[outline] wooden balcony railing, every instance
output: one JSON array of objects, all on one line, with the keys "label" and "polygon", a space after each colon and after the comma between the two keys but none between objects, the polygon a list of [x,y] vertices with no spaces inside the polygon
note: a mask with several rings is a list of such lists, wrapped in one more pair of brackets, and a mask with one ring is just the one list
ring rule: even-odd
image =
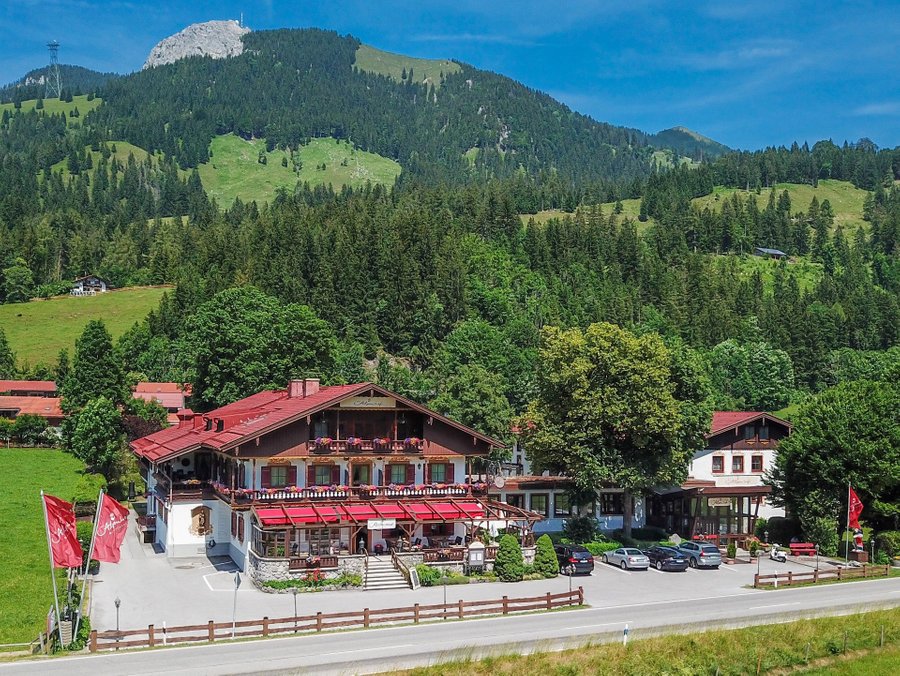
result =
[{"label": "wooden balcony railing", "polygon": [[423,550],[423,563],[449,562],[464,561],[466,552],[465,548],[448,548],[446,549],[433,549]]},{"label": "wooden balcony railing", "polygon": [[413,438],[398,440],[391,440],[386,438],[374,439],[362,439],[358,438],[344,439],[317,438],[309,441],[309,451],[316,453],[365,453],[378,454],[401,453],[422,453],[424,449],[424,440],[419,438]]},{"label": "wooden balcony railing", "polygon": [[335,569],[338,567],[338,557],[327,555],[325,556],[300,557],[292,556],[289,562],[289,570]]},{"label": "wooden balcony railing", "polygon": [[137,521],[138,527],[142,530],[156,530],[156,514],[144,514],[137,516]]},{"label": "wooden balcony railing", "polygon": [[248,504],[308,500],[367,500],[381,498],[395,498],[454,497],[461,498],[471,495],[485,495],[488,487],[484,483],[472,484],[441,484],[400,486],[396,485],[380,486],[357,486],[353,487],[341,486],[292,487],[263,489],[238,489],[232,490],[222,484],[212,482],[210,485],[216,496],[225,501],[237,504]]}]

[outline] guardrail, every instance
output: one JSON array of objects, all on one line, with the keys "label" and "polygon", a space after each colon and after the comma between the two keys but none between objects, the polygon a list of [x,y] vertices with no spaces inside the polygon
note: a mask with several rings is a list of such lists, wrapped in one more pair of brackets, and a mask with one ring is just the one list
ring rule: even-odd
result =
[{"label": "guardrail", "polygon": [[754,574],[754,587],[767,586],[787,586],[798,584],[816,583],[833,580],[884,577],[890,575],[890,565],[873,565],[865,564],[858,568],[853,567],[839,568],[832,570],[817,570],[806,572],[796,572],[788,571],[783,574],[778,573],[762,575]]},{"label": "guardrail", "polygon": [[311,615],[231,622],[217,623],[213,621],[203,624],[168,627],[161,630],[152,625],[142,629],[115,631],[90,631],[89,652],[127,648],[157,647],[171,644],[194,643],[207,643],[234,638],[267,637],[279,634],[318,632],[335,629],[364,628],[385,624],[410,623],[451,618],[455,619],[491,615],[502,615],[584,605],[583,587],[576,590],[554,594],[517,598],[504,597],[500,599],[424,605],[416,603],[412,606],[333,613],[318,613]]}]

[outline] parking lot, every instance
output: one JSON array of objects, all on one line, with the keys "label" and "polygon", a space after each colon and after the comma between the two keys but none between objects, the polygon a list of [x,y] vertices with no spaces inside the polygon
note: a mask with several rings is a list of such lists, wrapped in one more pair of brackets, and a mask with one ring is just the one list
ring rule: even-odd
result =
[{"label": "parking lot", "polygon": [[[719,569],[690,569],[684,572],[660,572],[654,569],[625,571],[597,560],[593,574],[508,584],[496,582],[429,588],[364,592],[357,590],[297,594],[298,613],[335,612],[442,602],[445,594],[448,601],[486,599],[507,596],[530,596],[583,586],[587,603],[596,608],[720,597],[724,598],[770,593],[750,588],[757,569],[756,563],[723,564]],[[91,603],[92,625],[98,629],[116,629],[115,598],[120,599],[119,622],[122,629],[153,624],[157,627],[231,620],[234,601],[234,564],[228,559],[216,558],[170,559],[139,543],[132,530],[124,542],[121,564],[103,564],[94,582]],[[294,596],[290,594],[268,594],[258,589],[243,575],[243,580],[237,594],[237,620],[292,616],[294,612]],[[809,571],[816,561],[790,561],[783,564],[764,558],[759,562],[761,574]],[[823,568],[831,567],[823,558],[820,564]]]}]

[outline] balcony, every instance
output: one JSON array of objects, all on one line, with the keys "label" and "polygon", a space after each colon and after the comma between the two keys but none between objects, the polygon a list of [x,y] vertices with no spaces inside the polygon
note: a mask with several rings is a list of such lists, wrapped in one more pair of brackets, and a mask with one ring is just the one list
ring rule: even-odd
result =
[{"label": "balcony", "polygon": [[399,440],[392,440],[388,438],[363,439],[354,437],[346,439],[334,439],[327,437],[319,437],[309,441],[309,450],[313,453],[327,454],[331,453],[352,454],[368,454],[379,455],[395,453],[406,453],[421,454],[424,449],[424,440],[420,438],[410,438]]},{"label": "balcony", "polygon": [[308,500],[332,501],[337,500],[373,500],[381,498],[393,499],[435,497],[455,497],[459,498],[487,494],[487,485],[483,483],[463,484],[445,484],[366,486],[331,486],[293,487],[262,489],[230,489],[221,483],[211,483],[210,485],[216,496],[227,502],[239,505],[248,505]]},{"label": "balcony", "polygon": [[174,480],[159,471],[153,474],[156,485],[156,493],[162,497],[171,496],[172,501],[186,501],[208,499],[213,498],[213,490],[210,482],[192,477],[179,478]]}]

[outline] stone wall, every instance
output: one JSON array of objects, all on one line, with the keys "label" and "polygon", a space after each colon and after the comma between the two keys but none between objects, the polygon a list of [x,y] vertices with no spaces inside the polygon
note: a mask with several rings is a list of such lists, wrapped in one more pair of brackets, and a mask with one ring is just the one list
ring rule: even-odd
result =
[{"label": "stone wall", "polygon": [[[302,579],[309,572],[316,569],[289,570],[289,560],[284,558],[268,558],[260,557],[250,550],[247,573],[261,590],[272,593],[290,592],[290,589],[278,590],[267,587],[263,583],[269,581],[286,581],[294,579]],[[364,572],[365,564],[363,556],[338,556],[338,568],[326,569],[320,569],[326,579],[338,578],[343,574],[354,574],[362,576]]]}]

